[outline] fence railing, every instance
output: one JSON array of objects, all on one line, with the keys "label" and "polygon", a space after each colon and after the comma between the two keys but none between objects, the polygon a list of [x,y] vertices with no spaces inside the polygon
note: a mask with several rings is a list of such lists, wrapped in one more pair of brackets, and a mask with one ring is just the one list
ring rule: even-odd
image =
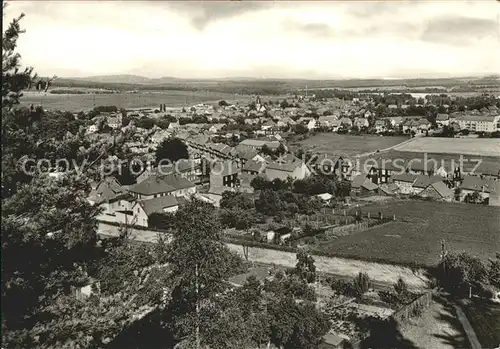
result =
[{"label": "fence railing", "polygon": [[398,323],[403,323],[414,317],[419,316],[421,312],[432,304],[432,300],[434,292],[434,290],[429,290],[431,291],[426,292],[410,303],[404,306],[393,313],[391,317]]}]

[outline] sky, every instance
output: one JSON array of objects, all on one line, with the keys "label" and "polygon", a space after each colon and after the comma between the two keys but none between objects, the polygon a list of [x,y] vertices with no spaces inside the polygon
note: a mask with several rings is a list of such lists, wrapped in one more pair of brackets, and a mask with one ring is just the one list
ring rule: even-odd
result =
[{"label": "sky", "polygon": [[56,75],[60,77],[81,77],[99,75],[131,74],[149,77],[208,78],[237,77],[270,78],[341,79],[348,78],[402,78],[462,76],[496,74],[500,72],[500,2],[493,0],[463,1],[459,0],[383,1],[199,1],[19,1],[9,1],[2,24],[23,12],[25,16],[20,24],[26,31],[19,40],[18,51],[22,56],[22,63],[33,67],[41,75]]}]

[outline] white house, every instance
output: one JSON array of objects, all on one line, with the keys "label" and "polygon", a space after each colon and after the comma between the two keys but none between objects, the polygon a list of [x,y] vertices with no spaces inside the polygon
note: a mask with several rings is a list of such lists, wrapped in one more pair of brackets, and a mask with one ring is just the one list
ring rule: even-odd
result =
[{"label": "white house", "polygon": [[173,213],[177,211],[179,206],[177,199],[173,196],[167,195],[169,196],[164,196],[147,200],[138,200],[132,208],[133,216],[133,220],[135,224],[141,226],[148,227],[150,215],[154,213],[165,213],[163,212]]},{"label": "white house", "polygon": [[95,133],[99,130],[98,129],[97,125],[93,124],[87,127],[87,133]]},{"label": "white house", "polygon": [[267,164],[265,172],[268,180],[272,180],[276,179],[287,180],[289,176],[294,180],[303,179],[307,177],[311,174],[311,171],[303,161],[297,158],[289,156],[289,158],[284,158]]}]

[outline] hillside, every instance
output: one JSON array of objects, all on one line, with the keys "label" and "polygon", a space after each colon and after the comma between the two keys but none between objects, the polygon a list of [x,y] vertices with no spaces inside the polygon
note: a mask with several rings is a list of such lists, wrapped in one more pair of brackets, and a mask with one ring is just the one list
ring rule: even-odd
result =
[{"label": "hillside", "polygon": [[172,77],[151,78],[135,75],[108,75],[106,76],[95,76],[80,78],[60,78],[54,81],[53,86],[58,87],[103,88],[125,90],[172,90],[195,91],[203,90],[244,94],[258,93],[263,94],[281,94],[285,92],[291,92],[303,89],[307,86],[308,89],[336,88],[342,89],[355,88],[393,88],[400,91],[407,89],[441,87],[449,88],[454,87],[470,89],[481,88],[500,90],[500,81],[498,76],[429,79],[365,79],[331,80],[283,79],[228,78],[216,79],[184,79]]}]

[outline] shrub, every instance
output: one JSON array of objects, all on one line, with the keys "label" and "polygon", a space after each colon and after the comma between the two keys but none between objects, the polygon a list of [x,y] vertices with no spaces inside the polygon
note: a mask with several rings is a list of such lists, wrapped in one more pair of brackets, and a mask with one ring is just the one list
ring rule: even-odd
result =
[{"label": "shrub", "polygon": [[370,284],[370,279],[367,273],[363,273],[361,272],[354,278],[353,283],[354,296],[358,297],[362,295],[367,292],[370,288],[371,282]]}]

